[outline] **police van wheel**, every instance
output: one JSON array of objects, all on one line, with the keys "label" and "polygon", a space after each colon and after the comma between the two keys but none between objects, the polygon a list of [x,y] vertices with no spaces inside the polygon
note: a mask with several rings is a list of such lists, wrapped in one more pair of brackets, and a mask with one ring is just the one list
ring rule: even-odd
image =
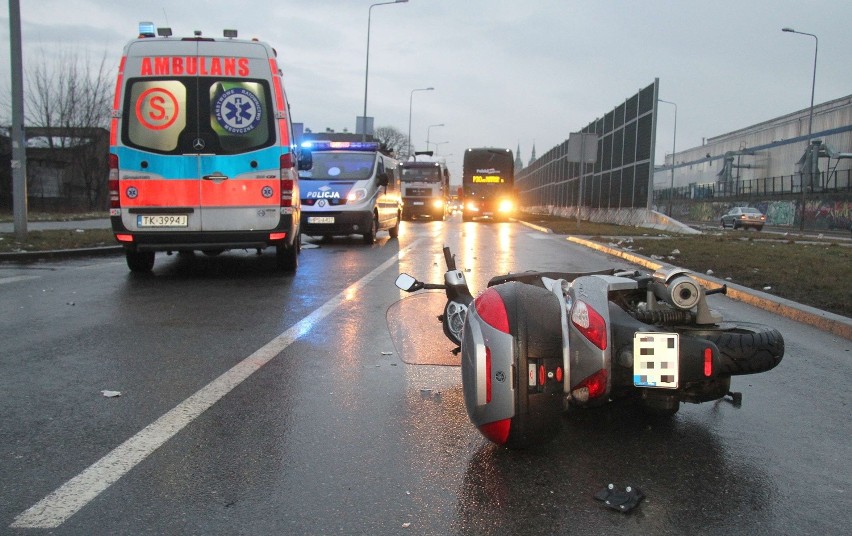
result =
[{"label": "police van wheel", "polygon": [[153,268],[155,257],[155,253],[152,251],[126,251],[126,257],[127,265],[132,272],[150,272]]},{"label": "police van wheel", "polygon": [[365,244],[374,244],[378,230],[378,219],[374,214],[371,226],[368,232],[363,235],[363,240]]},{"label": "police van wheel", "polygon": [[281,245],[276,247],[276,265],[278,269],[288,272],[292,272],[296,270],[298,266],[299,242],[298,244],[299,238],[297,240],[292,246]]}]

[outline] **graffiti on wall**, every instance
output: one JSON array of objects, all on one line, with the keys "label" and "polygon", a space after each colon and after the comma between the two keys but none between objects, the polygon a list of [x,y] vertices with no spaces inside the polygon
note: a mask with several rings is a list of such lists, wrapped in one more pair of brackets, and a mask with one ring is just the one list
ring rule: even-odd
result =
[{"label": "graffiti on wall", "polygon": [[[777,226],[798,226],[800,222],[800,202],[796,200],[785,200],[783,201],[763,201],[747,203],[700,202],[678,207],[676,213],[682,213],[688,221],[717,221],[734,206],[752,206],[762,211],[766,216],[766,225]],[[852,201],[842,200],[813,200],[806,202],[805,209],[806,226],[818,229],[852,229]]]},{"label": "graffiti on wall", "polygon": [[688,206],[688,221],[710,221],[718,219],[717,211],[713,204],[708,202],[701,202],[703,203],[698,203]]},{"label": "graffiti on wall", "polygon": [[814,227],[821,229],[848,229],[852,228],[852,203],[845,201],[815,201],[806,201],[805,208],[805,214],[806,222],[813,222]]},{"label": "graffiti on wall", "polygon": [[765,203],[766,207],[758,207],[763,211],[766,216],[766,221],[767,225],[782,225],[791,226],[796,223],[797,207],[797,203],[793,201],[772,201]]}]

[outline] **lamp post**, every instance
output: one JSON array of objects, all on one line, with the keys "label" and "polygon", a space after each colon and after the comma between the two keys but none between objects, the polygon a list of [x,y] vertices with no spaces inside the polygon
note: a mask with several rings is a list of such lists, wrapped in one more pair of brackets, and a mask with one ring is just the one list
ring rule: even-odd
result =
[{"label": "lamp post", "polygon": [[[817,63],[818,45],[818,38],[815,34],[797,31],[789,27],[786,27],[781,29],[784,32],[794,33],[813,37],[815,41],[813,72],[811,97],[809,115],[807,148],[811,151],[810,143],[811,143],[815,85]],[[805,191],[804,184],[801,185],[802,194],[800,226],[800,231],[804,231],[805,207]],[[811,186],[813,185],[813,159],[812,157],[809,167],[808,173]]]},{"label": "lamp post", "polygon": [[427,152],[429,150],[430,136],[430,132],[431,128],[436,127],[442,127],[446,125],[442,124],[432,124],[434,125],[429,125],[427,128],[426,148]]},{"label": "lamp post", "polygon": [[[442,142],[433,142],[433,143],[435,146],[435,151],[434,156],[437,157],[438,155],[438,146],[442,144],[447,144],[450,142],[448,141],[444,141]],[[428,146],[427,149],[428,151]]]},{"label": "lamp post", "polygon": [[658,102],[661,102],[673,105],[675,110],[674,117],[674,127],[672,157],[671,178],[671,182],[669,195],[668,214],[671,219],[672,215],[672,205],[674,182],[674,173],[676,145],[677,110],[677,106],[676,103],[657,98]]},{"label": "lamp post", "polygon": [[367,106],[368,84],[369,62],[369,49],[370,37],[371,15],[371,11],[373,7],[383,5],[408,2],[408,0],[393,0],[395,1],[377,3],[370,6],[368,10],[367,46],[366,55],[365,82],[363,116],[362,135],[362,141],[366,141],[367,119]]},{"label": "lamp post", "polygon": [[410,97],[409,117],[408,132],[408,157],[410,157],[412,153],[411,134],[412,111],[413,97],[413,93],[417,91],[430,91],[435,89],[432,87],[423,88],[415,89],[411,90]]}]

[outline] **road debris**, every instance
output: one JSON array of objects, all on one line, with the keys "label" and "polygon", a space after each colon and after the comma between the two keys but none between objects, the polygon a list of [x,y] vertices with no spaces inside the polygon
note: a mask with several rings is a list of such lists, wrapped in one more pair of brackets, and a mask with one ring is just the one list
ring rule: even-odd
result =
[{"label": "road debris", "polygon": [[601,490],[594,495],[595,499],[603,502],[607,507],[624,513],[628,513],[644,499],[645,495],[637,488],[629,485],[622,491],[616,490],[614,484],[610,483],[607,487]]}]

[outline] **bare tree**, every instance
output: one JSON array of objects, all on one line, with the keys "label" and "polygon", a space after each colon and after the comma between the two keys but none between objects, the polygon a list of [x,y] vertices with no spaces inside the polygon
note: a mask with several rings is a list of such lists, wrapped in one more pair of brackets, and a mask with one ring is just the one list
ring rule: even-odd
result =
[{"label": "bare tree", "polygon": [[[47,150],[47,158],[55,166],[65,169],[71,176],[63,181],[63,197],[85,198],[89,209],[106,207],[106,193],[108,130],[114,82],[105,52],[99,62],[92,62],[89,58],[74,51],[60,51],[57,61],[35,63],[26,72],[25,109],[25,122],[31,138],[38,134],[39,144]],[[42,53],[42,58],[54,56]]]},{"label": "bare tree", "polygon": [[394,127],[388,126],[383,126],[375,129],[373,136],[383,147],[397,158],[404,161],[408,156],[408,137],[400,131]]}]

